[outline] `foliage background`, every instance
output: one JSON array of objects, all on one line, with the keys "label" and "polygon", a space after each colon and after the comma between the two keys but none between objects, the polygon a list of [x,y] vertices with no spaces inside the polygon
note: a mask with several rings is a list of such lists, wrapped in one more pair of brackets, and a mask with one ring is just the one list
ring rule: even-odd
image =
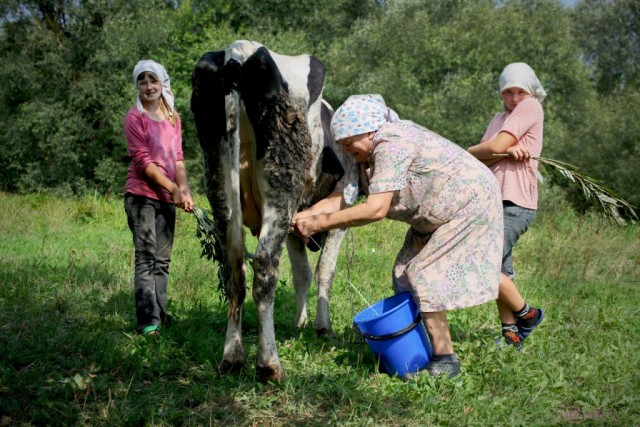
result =
[{"label": "foliage background", "polygon": [[336,106],[352,93],[379,92],[401,116],[427,126],[464,147],[477,143],[491,118],[502,109],[496,87],[499,73],[508,62],[523,61],[532,65],[550,95],[545,102],[545,156],[566,161],[604,182],[635,205],[640,205],[640,151],[640,43],[638,37],[640,6],[636,0],[581,0],[571,9],[554,0],[326,0],[321,2],[277,0],[1,0],[0,5],[0,147],[0,190],[15,193],[49,192],[60,196],[121,193],[127,166],[126,145],[121,128],[124,114],[134,104],[135,92],[130,73],[138,59],[152,58],[164,64],[171,75],[178,110],[183,116],[184,142],[193,188],[201,190],[202,165],[189,105],[191,72],[198,58],[207,51],[223,49],[231,41],[242,38],[259,41],[273,50],[287,54],[312,53],[327,65],[326,99]]},{"label": "foliage background", "polygon": [[[335,106],[355,92],[378,92],[404,117],[421,123],[465,147],[477,142],[500,105],[496,83],[503,66],[515,60],[531,64],[547,89],[544,156],[573,163],[639,206],[640,83],[639,4],[636,0],[581,0],[570,10],[555,0],[213,0],[0,0],[0,204],[0,392],[0,425],[636,425],[640,415],[637,320],[640,241],[638,225],[621,228],[569,209],[565,190],[543,185],[540,211],[532,230],[523,237],[516,253],[522,293],[547,309],[547,320],[529,340],[524,352],[497,351],[493,342],[500,331],[493,304],[451,313],[452,334],[466,374],[453,381],[425,377],[415,384],[405,384],[376,372],[374,357],[352,332],[350,319],[364,306],[349,288],[350,277],[370,302],[388,296],[387,278],[404,226],[387,220],[354,231],[355,239],[341,251],[332,294],[332,322],[337,337],[326,340],[292,326],[294,303],[286,260],[276,294],[278,346],[288,379],[281,385],[255,383],[253,366],[240,375],[221,375],[218,369],[224,344],[225,308],[218,299],[212,266],[201,259],[192,216],[179,216],[172,274],[171,310],[179,322],[153,343],[136,334],[131,289],[133,266],[130,237],[120,198],[101,195],[121,194],[128,164],[121,120],[136,98],[130,74],[138,59],[155,58],[169,69],[183,126],[187,162],[198,203],[205,204],[201,191],[202,165],[189,105],[191,71],[200,56],[240,38],[257,40],[275,51],[288,54],[313,53],[327,65],[326,98]],[[257,320],[252,302],[248,301],[243,331],[249,356],[256,354]]]}]

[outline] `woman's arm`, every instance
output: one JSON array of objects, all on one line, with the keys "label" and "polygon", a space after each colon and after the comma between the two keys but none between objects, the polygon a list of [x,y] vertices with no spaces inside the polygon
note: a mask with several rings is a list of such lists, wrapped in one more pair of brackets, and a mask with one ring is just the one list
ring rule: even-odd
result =
[{"label": "woman's arm", "polygon": [[299,212],[295,214],[293,218],[293,223],[297,219],[322,214],[326,214],[336,212],[343,208],[345,205],[343,195],[341,192],[333,192],[325,198],[319,201],[308,209]]},{"label": "woman's arm", "polygon": [[364,225],[381,220],[386,217],[388,211],[393,197],[393,192],[384,192],[369,195],[365,202],[349,208],[328,213],[322,213],[306,217],[296,216],[293,221],[294,230],[298,235],[304,239],[318,232],[337,228],[352,227]]}]

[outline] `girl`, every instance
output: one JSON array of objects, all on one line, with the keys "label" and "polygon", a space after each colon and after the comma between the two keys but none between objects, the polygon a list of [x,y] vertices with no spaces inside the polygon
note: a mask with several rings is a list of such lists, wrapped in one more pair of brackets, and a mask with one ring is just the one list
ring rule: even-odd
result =
[{"label": "girl", "polygon": [[[500,91],[505,111],[495,116],[490,123],[480,144],[471,147],[467,150],[474,156],[487,165],[495,175],[501,188],[504,214],[504,241],[501,278],[497,303],[502,325],[502,334],[506,344],[520,347],[522,342],[540,323],[545,317],[542,309],[529,307],[515,286],[515,272],[513,267],[512,250],[519,237],[528,229],[536,213],[538,199],[537,178],[537,161],[531,158],[540,156],[543,144],[543,126],[544,116],[541,103],[547,95],[532,68],[524,63],[512,63],[505,67],[499,79]],[[508,154],[508,157],[494,156],[497,154]]]},{"label": "girl", "polygon": [[138,331],[144,335],[159,335],[159,327],[170,319],[166,314],[167,298],[167,287],[171,253],[173,244],[176,214],[175,205],[187,212],[193,212],[194,204],[189,188],[182,150],[181,121],[174,109],[174,98],[170,88],[170,79],[164,67],[153,60],[141,60],[134,68],[133,79],[138,91],[137,105],[126,114],[124,121],[124,131],[128,145],[128,153],[131,160],[126,181],[124,205],[135,248],[135,270],[134,283]]}]

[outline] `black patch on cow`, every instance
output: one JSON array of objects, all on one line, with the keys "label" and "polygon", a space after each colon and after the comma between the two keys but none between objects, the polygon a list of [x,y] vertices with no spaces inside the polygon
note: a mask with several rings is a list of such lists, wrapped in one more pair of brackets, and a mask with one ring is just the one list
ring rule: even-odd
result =
[{"label": "black patch on cow", "polygon": [[[223,175],[225,156],[229,149],[228,145],[223,143],[227,139],[225,102],[224,98],[237,84],[237,78],[233,76],[234,64],[224,65],[225,51],[218,51],[205,54],[198,62],[192,75],[192,86],[191,107],[204,160],[205,172],[204,170],[205,185],[212,209],[213,219],[218,236],[214,243],[214,259],[218,266],[219,285],[225,296],[229,297],[229,290],[225,289],[225,284],[230,282],[231,273],[232,269],[228,262],[228,254],[225,246],[226,240],[226,232],[229,221],[228,213],[224,208],[227,204],[223,186],[216,183]],[[239,72],[235,71],[238,77]]]},{"label": "black patch on cow", "polygon": [[202,149],[206,152],[211,152],[212,148],[211,144],[218,144],[226,132],[226,118],[224,96],[230,92],[232,84],[223,72],[225,51],[219,51],[206,53],[197,63],[192,76],[192,86],[191,107],[197,127],[198,138]]},{"label": "black patch on cow", "polygon": [[345,172],[345,171],[339,159],[333,149],[325,146],[322,152],[322,158],[321,169],[323,173],[326,173],[334,176],[337,182],[341,179]]},{"label": "black patch on cow", "polygon": [[[340,161],[335,152],[332,148],[325,146],[322,151],[321,158],[321,168],[322,174],[317,183],[317,189],[324,193],[331,192],[335,186],[336,183],[342,178],[345,173],[345,171]],[[306,247],[313,252],[319,251],[324,245],[328,232],[321,232],[311,236],[306,245]]]},{"label": "black patch on cow", "polygon": [[328,232],[324,231],[311,235],[309,240],[306,245],[306,246],[310,251],[315,252],[319,251],[324,245]]},{"label": "black patch on cow", "polygon": [[263,162],[265,169],[265,176],[272,188],[283,188],[284,194],[301,195],[306,170],[308,170],[311,157],[311,140],[304,111],[297,105],[289,94],[288,86],[267,48],[261,47],[244,62],[240,84],[240,91],[248,117],[253,126],[256,137],[256,159]]},{"label": "black patch on cow", "polygon": [[260,47],[256,52],[247,59],[242,67],[242,71],[240,77],[240,91],[244,101],[254,105],[260,100],[266,97],[272,97],[282,92],[288,92],[288,85],[279,70],[277,65],[265,47]]},{"label": "black patch on cow", "polygon": [[315,103],[321,95],[323,89],[325,74],[326,69],[324,64],[316,58],[312,56],[309,63],[310,69],[307,82],[307,88],[309,93],[309,97],[308,108]]}]

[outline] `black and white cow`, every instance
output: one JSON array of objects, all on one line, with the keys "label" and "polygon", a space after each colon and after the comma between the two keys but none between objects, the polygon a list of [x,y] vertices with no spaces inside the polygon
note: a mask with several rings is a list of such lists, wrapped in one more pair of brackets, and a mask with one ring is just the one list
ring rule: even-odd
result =
[{"label": "black and white cow", "polygon": [[[256,368],[258,381],[281,380],[284,374],[278,356],[273,321],[275,288],[278,282],[280,258],[285,240],[290,258],[297,302],[296,325],[301,328],[307,324],[306,300],[312,277],[304,243],[288,231],[294,213],[309,206],[330,193],[338,180],[345,174],[347,182],[357,182],[357,168],[353,158],[344,155],[331,136],[329,126],[332,110],[321,98],[326,68],[320,61],[310,55],[286,56],[275,53],[255,42],[236,41],[225,50],[207,53],[197,63],[192,79],[193,89],[191,103],[205,164],[205,188],[212,209],[218,240],[215,256],[221,270],[225,293],[229,301],[228,318],[223,364],[225,371],[243,368],[246,359],[241,336],[241,320],[246,291],[245,247],[243,225],[259,238],[252,263],[254,275],[252,293],[259,315],[259,343]],[[316,270],[318,293],[317,313],[314,326],[318,333],[331,332],[328,299],[337,257],[344,230],[333,230],[326,235]]]}]

